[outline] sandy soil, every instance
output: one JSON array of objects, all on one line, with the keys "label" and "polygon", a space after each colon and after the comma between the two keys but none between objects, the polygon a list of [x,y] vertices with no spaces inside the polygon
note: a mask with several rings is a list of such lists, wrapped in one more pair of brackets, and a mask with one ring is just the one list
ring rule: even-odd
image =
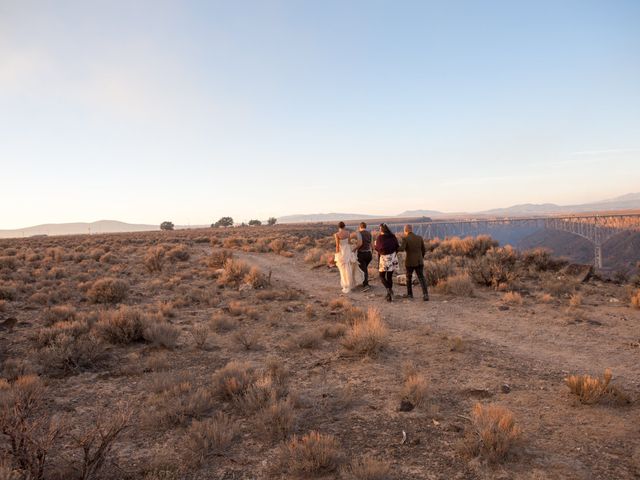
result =
[{"label": "sandy soil", "polygon": [[[389,437],[390,447],[401,453],[402,471],[412,478],[449,478],[434,466],[432,473],[409,465],[425,455],[439,457],[439,464],[451,455],[457,431],[463,427],[471,405],[478,400],[496,402],[512,409],[526,433],[520,462],[493,471],[479,470],[460,472],[461,478],[572,478],[580,479],[640,477],[640,410],[637,403],[628,407],[588,406],[577,404],[570,396],[563,380],[570,373],[598,374],[608,367],[613,370],[616,382],[635,398],[639,390],[640,314],[617,302],[613,302],[607,286],[600,284],[585,286],[590,295],[577,322],[559,303],[543,304],[530,297],[521,305],[501,310],[501,294],[477,288],[475,298],[449,298],[432,293],[430,302],[397,298],[391,305],[384,301],[383,289],[373,276],[374,289],[369,293],[353,292],[347,296],[355,305],[363,307],[374,305],[380,308],[393,331],[393,344],[383,358],[369,362],[365,371],[354,373],[350,380],[364,387],[384,372],[395,372],[403,361],[410,360],[421,366],[431,383],[431,400],[439,413],[435,415],[396,412],[393,403],[386,402],[384,419],[365,415],[372,428],[376,422],[384,422],[377,429]],[[244,258],[272,272],[275,280],[303,289],[320,301],[339,297],[337,272],[323,268],[312,271],[298,259],[266,254],[245,254]],[[422,437],[419,444],[402,448],[395,445],[403,429],[411,436]],[[451,352],[448,340],[459,336],[465,344],[464,352]],[[376,392],[362,392],[366,399],[374,402]],[[406,292],[404,286],[395,286],[396,296]],[[501,386],[508,384],[511,392],[503,394]]]}]

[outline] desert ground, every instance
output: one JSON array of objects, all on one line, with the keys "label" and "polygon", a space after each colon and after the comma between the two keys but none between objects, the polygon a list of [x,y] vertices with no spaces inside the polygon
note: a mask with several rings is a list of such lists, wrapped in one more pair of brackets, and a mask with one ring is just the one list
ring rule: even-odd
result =
[{"label": "desert ground", "polygon": [[274,479],[309,478],[377,480],[388,479],[640,479],[640,281],[635,277],[625,284],[608,281],[538,250],[523,252],[499,246],[488,237],[428,241],[426,264],[431,301],[423,302],[415,285],[416,299],[401,298],[406,287],[395,285],[396,298],[389,304],[372,263],[372,290],[340,294],[338,271],[332,265],[332,228],[312,225],[190,230],[0,240],[0,479]]}]

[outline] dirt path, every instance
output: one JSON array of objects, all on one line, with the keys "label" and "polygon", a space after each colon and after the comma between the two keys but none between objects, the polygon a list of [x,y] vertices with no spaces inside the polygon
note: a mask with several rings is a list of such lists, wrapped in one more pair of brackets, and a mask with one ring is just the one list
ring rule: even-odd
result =
[{"label": "dirt path", "polygon": [[[399,299],[391,304],[384,301],[381,285],[373,278],[373,291],[368,293],[354,292],[347,296],[356,305],[363,307],[374,305],[379,307],[392,328],[418,327],[427,325],[439,334],[458,336],[466,342],[478,342],[498,353],[511,357],[516,361],[552,375],[558,375],[558,382],[568,373],[585,372],[595,374],[609,367],[624,384],[636,391],[640,380],[640,373],[637,368],[640,352],[637,343],[640,339],[638,327],[640,315],[624,307],[609,306],[585,307],[588,316],[586,320],[575,323],[568,321],[564,308],[553,304],[539,304],[534,300],[527,300],[524,305],[500,311],[500,294],[483,290],[477,291],[475,298],[451,298],[432,294],[432,301]],[[304,290],[318,299],[327,301],[339,297],[339,280],[336,272],[323,268],[312,270],[298,258],[287,258],[271,254],[242,254],[238,256],[271,272],[274,281]],[[405,286],[396,286],[396,294],[404,293]]]}]

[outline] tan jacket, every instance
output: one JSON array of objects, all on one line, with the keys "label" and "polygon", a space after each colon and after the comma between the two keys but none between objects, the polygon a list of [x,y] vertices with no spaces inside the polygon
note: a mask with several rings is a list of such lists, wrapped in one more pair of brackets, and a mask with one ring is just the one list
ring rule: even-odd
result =
[{"label": "tan jacket", "polygon": [[424,265],[424,257],[426,250],[423,238],[414,234],[412,231],[402,238],[402,241],[399,250],[406,252],[405,267],[418,267]]}]

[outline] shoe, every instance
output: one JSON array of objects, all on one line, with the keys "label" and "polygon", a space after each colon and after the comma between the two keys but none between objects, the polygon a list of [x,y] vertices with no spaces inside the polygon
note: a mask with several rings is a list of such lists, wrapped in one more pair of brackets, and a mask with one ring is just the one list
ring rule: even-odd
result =
[{"label": "shoe", "polygon": [[368,285],[365,286],[364,285],[362,291],[365,292],[367,292],[371,290],[371,287]]},{"label": "shoe", "polygon": [[388,302],[392,302],[393,300],[393,291],[391,289],[387,289],[387,294],[386,299]]},{"label": "shoe", "polygon": [[429,297],[428,295],[424,295],[423,297],[423,301],[429,301]]},{"label": "shoe", "polygon": [[403,297],[409,299],[413,299],[413,297],[414,299],[413,294],[407,294],[403,295]]}]

